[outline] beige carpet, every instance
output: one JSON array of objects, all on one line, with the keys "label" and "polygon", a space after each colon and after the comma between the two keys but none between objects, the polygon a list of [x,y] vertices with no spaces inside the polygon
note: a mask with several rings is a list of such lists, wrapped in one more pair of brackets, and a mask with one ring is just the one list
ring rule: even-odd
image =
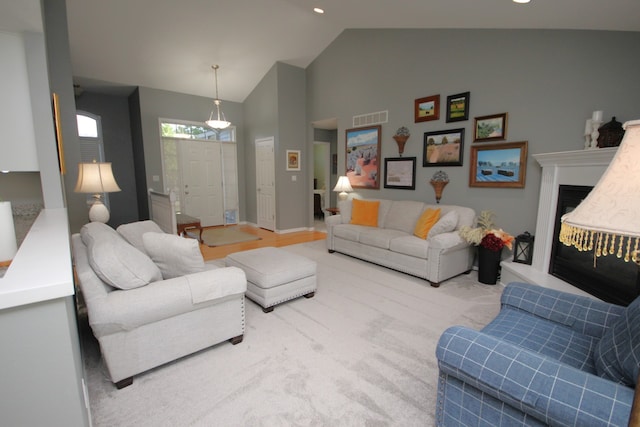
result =
[{"label": "beige carpet", "polygon": [[475,272],[443,282],[440,288],[432,288],[423,280],[339,254],[327,254],[324,240],[282,248],[318,261],[318,288],[314,298],[300,298],[277,306],[273,312],[266,314],[253,302],[246,301],[246,329],[243,343],[234,346],[226,342],[134,377],[133,385],[118,391],[107,378],[97,343],[90,334],[85,318],[80,317],[86,375],[94,426],[411,426],[433,426],[436,402],[437,378],[436,343],[442,332],[449,326],[459,324],[479,329],[498,313],[502,286],[479,284]]},{"label": "beige carpet", "polygon": [[204,229],[202,232],[202,242],[208,246],[213,247],[255,240],[261,240],[258,236],[239,230],[235,227],[221,227],[219,228]]}]

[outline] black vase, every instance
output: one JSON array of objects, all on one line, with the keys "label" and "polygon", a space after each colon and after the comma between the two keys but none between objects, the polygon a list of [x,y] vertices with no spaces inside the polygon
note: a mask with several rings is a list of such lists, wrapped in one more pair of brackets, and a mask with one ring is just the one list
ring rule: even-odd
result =
[{"label": "black vase", "polygon": [[478,279],[480,283],[493,285],[497,283],[500,266],[501,256],[502,249],[498,251],[492,251],[479,245],[478,250]]}]

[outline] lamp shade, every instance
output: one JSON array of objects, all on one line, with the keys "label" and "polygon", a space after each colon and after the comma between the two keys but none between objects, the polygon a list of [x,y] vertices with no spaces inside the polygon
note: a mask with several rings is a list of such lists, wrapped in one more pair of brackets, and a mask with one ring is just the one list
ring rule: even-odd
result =
[{"label": "lamp shade", "polygon": [[74,191],[81,193],[102,193],[117,192],[121,190],[116,182],[112,172],[111,163],[100,163],[95,162],[91,163],[79,163],[78,180]]},{"label": "lamp shade", "polygon": [[338,192],[349,192],[353,191],[353,189],[347,176],[340,176],[336,185],[333,190],[333,191]]},{"label": "lamp shade", "polygon": [[588,195],[573,211],[563,215],[560,236],[561,242],[568,246],[573,246],[582,251],[594,251],[595,257],[613,254],[627,261],[639,262],[638,252],[640,241],[640,166],[640,119],[624,123],[625,132],[623,140],[609,166],[598,182]]}]

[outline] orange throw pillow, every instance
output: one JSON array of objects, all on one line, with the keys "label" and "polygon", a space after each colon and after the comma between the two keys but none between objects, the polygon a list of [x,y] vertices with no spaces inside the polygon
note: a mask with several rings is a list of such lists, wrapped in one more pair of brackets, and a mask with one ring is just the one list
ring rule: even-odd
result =
[{"label": "orange throw pillow", "polygon": [[378,223],[378,219],[379,201],[365,201],[357,199],[352,199],[352,205],[351,224],[369,226],[377,227]]},{"label": "orange throw pillow", "polygon": [[414,235],[425,240],[431,228],[436,224],[439,219],[440,215],[440,209],[433,209],[429,208],[423,212],[421,216],[418,220],[415,227],[414,231]]}]

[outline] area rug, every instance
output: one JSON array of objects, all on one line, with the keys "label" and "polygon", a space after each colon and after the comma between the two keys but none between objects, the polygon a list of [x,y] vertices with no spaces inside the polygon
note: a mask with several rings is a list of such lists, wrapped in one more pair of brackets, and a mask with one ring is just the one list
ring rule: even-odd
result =
[{"label": "area rug", "polygon": [[80,316],[85,367],[93,426],[434,426],[438,374],[435,348],[439,336],[450,325],[465,325],[479,330],[499,312],[500,285],[488,286],[479,283],[475,272],[444,281],[439,288],[432,288],[426,281],[336,253],[328,254],[323,240],[281,248],[317,261],[317,292],[312,299],[299,298],[277,306],[273,312],[265,313],[253,302],[246,300],[246,328],[243,342],[235,346],[225,342],[136,376],[131,386],[118,391],[108,379],[97,343],[90,333],[85,317]]},{"label": "area rug", "polygon": [[213,247],[238,243],[256,240],[260,240],[260,237],[253,234],[242,231],[234,227],[222,227],[218,228],[214,228],[204,229],[202,232],[202,242],[208,246]]}]

